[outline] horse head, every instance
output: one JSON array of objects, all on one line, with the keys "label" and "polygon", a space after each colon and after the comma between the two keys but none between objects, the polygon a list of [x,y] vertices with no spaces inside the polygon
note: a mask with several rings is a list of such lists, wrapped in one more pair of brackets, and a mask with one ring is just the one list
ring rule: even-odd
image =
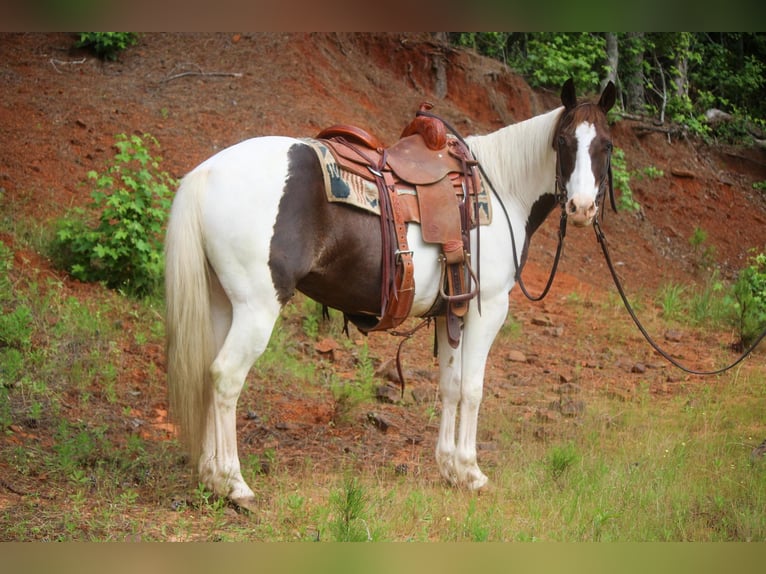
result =
[{"label": "horse head", "polygon": [[562,85],[561,100],[564,107],[554,137],[553,145],[557,153],[557,166],[556,170],[557,192],[560,196],[560,201],[565,204],[569,221],[578,226],[590,225],[598,212],[599,205],[611,180],[610,163],[612,144],[607,119],[607,113],[615,102],[615,85],[610,81],[605,87],[597,103],[584,102],[578,104],[573,80],[569,79]]}]

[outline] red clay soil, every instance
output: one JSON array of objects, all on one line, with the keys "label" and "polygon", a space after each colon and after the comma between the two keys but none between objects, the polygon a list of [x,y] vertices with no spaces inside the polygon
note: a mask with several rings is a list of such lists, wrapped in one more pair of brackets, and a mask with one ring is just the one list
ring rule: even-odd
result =
[{"label": "red clay soil", "polygon": [[[556,93],[535,92],[499,63],[434,43],[419,35],[273,34],[147,34],[115,62],[103,62],[73,47],[76,38],[68,34],[0,34],[0,182],[3,217],[48,223],[90,197],[85,175],[110,163],[115,133],[150,133],[161,142],[165,169],[177,178],[217,151],[249,137],[271,134],[309,136],[334,123],[354,123],[392,143],[425,99],[463,134],[484,133],[558,106]],[[766,154],[762,149],[705,145],[696,140],[668,135],[636,121],[622,120],[612,127],[615,145],[624,150],[629,169],[658,168],[664,176],[630,183],[641,212],[607,213],[603,226],[627,289],[633,295],[654,293],[662,283],[699,284],[716,268],[728,280],[744,265],[750,249],[766,250],[766,196],[751,185],[766,179]],[[609,339],[610,321],[628,321],[626,313],[614,312],[605,320],[604,305],[617,305],[610,278],[591,230],[570,229],[559,276],[550,295],[543,303],[530,304],[514,290],[511,309],[524,334],[508,344],[496,345],[488,368],[484,409],[515,408],[537,437],[548,432],[539,420],[563,415],[549,408],[551,387],[569,382],[578,371],[581,384],[596,387],[606,382],[628,394],[636,383],[635,366],[640,363],[648,369],[640,375],[656,393],[671,393],[678,384],[700,380],[666,367],[630,326],[617,349]],[[437,427],[418,410],[382,402],[371,414],[342,425],[328,424],[337,413],[329,391],[308,394],[289,384],[271,385],[254,374],[241,403],[240,438],[244,455],[278,447],[281,460],[301,462],[308,453],[318,468],[331,468],[347,453],[377,463],[407,464],[409,469],[438,479],[432,455]],[[149,439],[162,440],[170,433],[166,418],[161,345],[140,345],[125,336],[123,370],[117,376],[118,405],[92,402],[93,412],[70,415],[114,421],[114,434],[124,433],[132,416],[149,422],[142,431]],[[408,376],[407,401],[438,407],[431,334],[424,331],[407,344],[403,355]],[[16,267],[26,274],[41,274],[62,280],[68,292],[85,302],[102,288],[73,281],[7,232],[0,239],[14,250]],[[554,252],[557,216],[552,216],[534,238],[525,280],[534,292],[542,286]],[[694,367],[713,368],[708,347],[732,339],[731,332],[713,338],[688,332],[672,349]],[[302,352],[342,374],[353,370],[355,350],[314,348],[314,342],[301,342]],[[383,334],[370,336],[370,350],[377,365],[393,358],[398,340]],[[447,61],[447,96],[435,96],[434,59]],[[0,438],[23,443],[28,434],[53,433],[55,429],[26,429],[17,424]],[[689,243],[696,229],[706,232],[707,257]],[[492,458],[492,436],[482,433],[483,459]],[[139,404],[130,404],[130,392],[139,387],[144,395]],[[566,303],[573,292],[582,304]]]}]

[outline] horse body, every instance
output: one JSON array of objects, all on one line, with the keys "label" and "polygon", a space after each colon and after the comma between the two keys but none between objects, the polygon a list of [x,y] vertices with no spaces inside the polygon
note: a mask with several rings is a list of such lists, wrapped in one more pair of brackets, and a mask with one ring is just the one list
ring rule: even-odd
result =
[{"label": "horse body", "polygon": [[[192,458],[197,464],[201,481],[214,491],[245,507],[253,506],[254,493],[242,478],[237,450],[235,409],[247,372],[264,351],[282,306],[299,290],[315,300],[351,315],[379,315],[381,296],[381,245],[379,216],[325,201],[321,167],[313,150],[301,140],[284,137],[261,137],[241,142],[207,159],[184,178],[173,203],[166,241],[166,264],[168,371],[171,407]],[[494,185],[497,201],[502,201],[507,218],[496,212],[490,224],[480,229],[481,310],[473,303],[464,318],[461,343],[453,349],[448,342],[444,318],[435,320],[439,354],[442,415],[435,457],[441,474],[452,483],[478,490],[488,482],[476,463],[476,433],[486,360],[491,346],[508,313],[508,295],[516,279],[515,261],[523,261],[529,237],[552,208],[558,151],[553,140],[566,110],[573,108],[574,91],[569,98],[562,97],[564,107],[487,135],[468,138],[468,145]],[[408,240],[414,256],[415,294],[411,315],[426,315],[437,299],[440,279],[439,247],[423,242],[418,224],[409,224]],[[571,186],[568,211],[585,219],[595,213],[598,190],[587,176],[574,171],[588,168],[591,152],[575,150],[567,180]],[[586,129],[572,141],[590,146],[596,136]]]}]

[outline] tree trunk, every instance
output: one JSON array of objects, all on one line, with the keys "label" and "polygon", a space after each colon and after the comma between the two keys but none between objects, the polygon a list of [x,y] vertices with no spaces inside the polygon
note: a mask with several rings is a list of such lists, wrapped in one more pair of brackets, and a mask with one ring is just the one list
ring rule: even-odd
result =
[{"label": "tree trunk", "polygon": [[606,45],[606,76],[602,83],[602,89],[611,81],[616,85],[618,85],[617,77],[619,60],[619,53],[617,35],[616,33],[605,33]]},{"label": "tree trunk", "polygon": [[644,112],[646,103],[644,87],[644,75],[643,70],[644,52],[641,46],[643,45],[644,33],[640,32],[627,32],[626,39],[632,49],[627,51],[627,58],[631,72],[623,80],[624,93],[626,97],[626,107],[628,111],[635,112]]},{"label": "tree trunk", "polygon": [[448,44],[448,34],[445,32],[434,32],[433,35],[437,48],[432,57],[432,68],[434,75],[434,95],[439,99],[445,98],[448,92],[447,77],[447,61],[445,56],[443,47]]}]

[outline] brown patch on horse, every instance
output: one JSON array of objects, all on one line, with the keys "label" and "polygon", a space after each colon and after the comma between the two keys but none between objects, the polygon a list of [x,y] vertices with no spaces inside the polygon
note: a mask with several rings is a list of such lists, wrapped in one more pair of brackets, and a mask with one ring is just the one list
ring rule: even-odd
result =
[{"label": "brown patch on horse", "polygon": [[315,152],[306,144],[297,144],[288,151],[288,171],[270,245],[269,262],[272,278],[280,303],[284,304],[293,296],[296,289],[321,303],[349,314],[380,314],[381,250],[380,225],[378,216],[345,205],[329,203],[326,199],[322,169]]}]

